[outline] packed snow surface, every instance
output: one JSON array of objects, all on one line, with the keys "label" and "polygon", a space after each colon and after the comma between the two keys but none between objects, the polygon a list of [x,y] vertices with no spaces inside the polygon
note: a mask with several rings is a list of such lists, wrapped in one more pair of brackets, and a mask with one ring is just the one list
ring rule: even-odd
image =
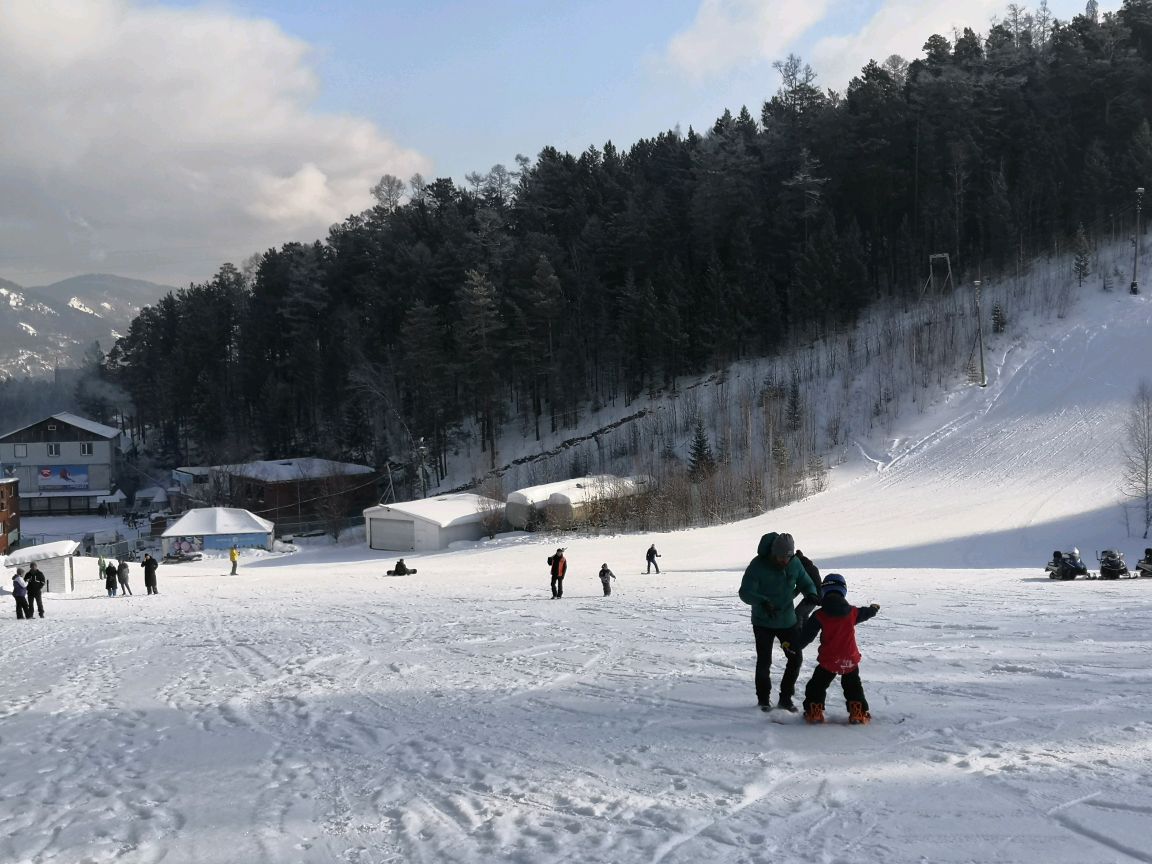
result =
[{"label": "packed snow surface", "polygon": [[[1052,582],[1041,571],[1053,548],[1078,545],[1091,566],[1096,548],[1119,547],[1133,564],[1147,542],[1127,529],[1117,487],[1121,422],[1147,363],[1152,307],[1144,297],[1103,295],[1012,344],[993,344],[988,387],[965,389],[906,424],[895,440],[858,441],[858,458],[836,468],[828,492],[750,521],[704,530],[594,538],[519,534],[406,559],[418,576],[385,578],[396,557],[369,551],[360,539],[283,556],[248,552],[233,578],[223,557],[160,567],[158,597],[48,596],[46,619],[17,623],[8,609],[0,645],[0,860],[7,862],[612,862],[746,864],[757,862],[1152,862],[1152,580]],[[844,573],[852,602],[881,604],[880,614],[857,631],[874,724],[849,728],[837,685],[828,693],[830,724],[809,728],[792,715],[755,709],[751,626],[735,590],[762,532],[785,529],[824,570]],[[551,601],[545,557],[564,544],[570,564],[563,600]],[[618,575],[612,596],[603,598],[595,572],[606,561]],[[663,573],[643,576],[645,549],[657,543]],[[808,650],[801,685],[814,666]]]}]

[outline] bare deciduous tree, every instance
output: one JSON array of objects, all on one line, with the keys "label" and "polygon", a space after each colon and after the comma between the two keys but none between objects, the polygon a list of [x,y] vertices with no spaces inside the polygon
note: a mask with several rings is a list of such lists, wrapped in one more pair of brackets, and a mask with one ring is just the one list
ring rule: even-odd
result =
[{"label": "bare deciduous tree", "polygon": [[1124,425],[1125,440],[1122,446],[1123,466],[1121,490],[1126,497],[1134,500],[1142,516],[1143,528],[1143,538],[1147,539],[1152,523],[1152,385],[1146,378],[1140,382]]}]

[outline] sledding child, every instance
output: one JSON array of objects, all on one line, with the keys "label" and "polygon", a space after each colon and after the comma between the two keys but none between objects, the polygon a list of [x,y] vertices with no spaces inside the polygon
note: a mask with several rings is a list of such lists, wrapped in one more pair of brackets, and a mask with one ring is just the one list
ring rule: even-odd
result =
[{"label": "sledding child", "polygon": [[611,593],[610,581],[616,578],[605,562],[599,572],[599,577],[603,587],[603,595],[608,597]]},{"label": "sledding child", "polygon": [[820,635],[820,643],[816,668],[805,689],[804,718],[809,723],[823,723],[825,698],[829,686],[839,674],[847,706],[850,725],[869,724],[871,717],[859,673],[860,654],[855,639],[855,626],[875,616],[880,608],[877,603],[864,608],[854,607],[846,601],[847,586],[844,577],[837,573],[829,573],[821,585],[821,607],[808,618],[803,627],[799,648],[804,648]]}]

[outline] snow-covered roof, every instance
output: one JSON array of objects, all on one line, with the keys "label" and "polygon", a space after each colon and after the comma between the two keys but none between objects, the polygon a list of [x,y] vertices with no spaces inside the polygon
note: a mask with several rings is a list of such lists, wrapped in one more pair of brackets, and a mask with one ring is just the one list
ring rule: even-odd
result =
[{"label": "snow-covered roof", "polygon": [[135,500],[148,500],[154,503],[162,503],[167,502],[168,498],[167,491],[163,488],[159,486],[151,486],[137,491],[135,495]]},{"label": "snow-covered roof", "polygon": [[592,478],[588,478],[583,482],[558,492],[554,492],[548,497],[549,502],[566,501],[573,504],[582,503],[598,498],[611,498],[628,496],[637,494],[645,489],[651,481],[649,477],[641,475],[620,477],[608,475]]},{"label": "snow-covered roof", "polygon": [[443,527],[479,522],[490,508],[503,508],[502,502],[469,493],[456,493],[431,498],[371,507],[363,511],[366,520],[376,515],[392,512],[404,514]]},{"label": "snow-covered roof", "polygon": [[274,523],[253,514],[246,509],[217,507],[191,509],[166,530],[161,536],[166,537],[198,536],[267,533],[274,530]]},{"label": "snow-covered roof", "polygon": [[21,497],[33,499],[69,497],[79,497],[86,498],[96,496],[104,497],[110,495],[110,490],[106,489],[90,490],[82,490],[73,489],[69,490],[44,492],[21,492]]},{"label": "snow-covered roof", "polygon": [[109,439],[117,437],[121,434],[119,430],[67,412],[51,415],[55,419]]},{"label": "snow-covered roof", "polygon": [[576,478],[520,489],[508,494],[507,499],[510,503],[534,505],[545,505],[552,494],[561,493],[572,495],[582,494],[580,490],[587,488],[599,489],[604,484],[620,480],[612,475],[595,475],[587,477]]},{"label": "snow-covered roof", "polygon": [[80,545],[77,541],[69,540],[64,540],[30,547],[16,551],[6,556],[0,556],[5,566],[10,567],[24,566],[32,562],[70,556],[76,552]]},{"label": "snow-covered roof", "polygon": [[186,474],[192,476],[206,476],[210,473],[212,469],[205,466],[198,466],[194,467],[188,466],[174,468],[174,472]]},{"label": "snow-covered roof", "polygon": [[[66,424],[76,427],[108,439],[115,438],[121,434],[119,430],[67,412],[62,412],[45,419],[54,419]],[[7,437],[45,421],[41,420],[0,434],[0,439]]]},{"label": "snow-covered roof", "polygon": [[288,482],[305,479],[317,479],[335,476],[367,474],[375,473],[375,469],[367,466],[309,457],[303,458],[267,461],[258,461],[236,465],[216,466],[212,469],[226,474],[269,482]]}]

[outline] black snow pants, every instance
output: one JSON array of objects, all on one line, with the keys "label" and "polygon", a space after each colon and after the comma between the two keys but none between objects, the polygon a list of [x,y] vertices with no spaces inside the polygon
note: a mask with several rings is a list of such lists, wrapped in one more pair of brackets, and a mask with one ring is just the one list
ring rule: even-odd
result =
[{"label": "black snow pants", "polygon": [[[817,666],[805,690],[804,706],[806,711],[810,704],[817,704],[824,705],[828,688],[838,674],[821,667]],[[863,689],[858,666],[850,671],[841,675],[841,682],[846,704],[855,701],[862,703],[863,710],[867,712],[869,708]]]},{"label": "black snow pants", "polygon": [[[753,625],[757,657],[755,675],[755,685],[758,704],[769,706],[771,694],[771,673],[773,640],[777,639],[794,645],[798,643],[800,638],[800,627],[778,629]],[[781,679],[779,694],[780,700],[790,700],[793,696],[803,659],[802,651],[782,649],[786,659],[785,670]]]},{"label": "black snow pants", "polygon": [[35,592],[29,591],[27,598],[27,617],[33,617],[33,612],[38,608],[39,617],[44,618],[44,610],[41,592]]}]

